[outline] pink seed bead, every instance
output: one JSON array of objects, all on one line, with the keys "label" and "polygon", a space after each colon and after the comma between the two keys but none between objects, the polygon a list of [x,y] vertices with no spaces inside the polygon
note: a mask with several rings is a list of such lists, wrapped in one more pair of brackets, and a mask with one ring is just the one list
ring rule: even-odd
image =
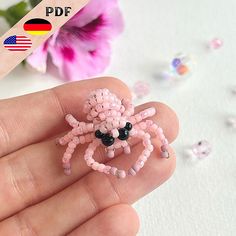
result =
[{"label": "pink seed bead", "polygon": [[153,145],[149,145],[148,148],[148,149],[151,153],[154,149]]},{"label": "pink seed bead", "polygon": [[114,158],[115,155],[113,150],[109,150],[107,153],[107,157],[110,158]]},{"label": "pink seed bead", "polygon": [[[144,161],[143,160],[139,160],[138,163],[138,164],[140,167],[141,169],[144,165]],[[142,158],[142,157],[141,156],[141,158]]]},{"label": "pink seed bead", "polygon": [[213,38],[215,39],[212,39],[209,46],[211,47],[209,48],[216,49],[220,49],[223,45],[223,41],[222,40],[218,38]]},{"label": "pink seed bead", "polygon": [[104,171],[105,174],[110,174],[111,166],[105,166]]},{"label": "pink seed bead", "polygon": [[115,176],[118,169],[115,167],[113,167],[110,169],[110,173]]},{"label": "pink seed bead", "polygon": [[161,157],[164,158],[169,158],[169,153],[166,151],[162,152],[161,153]]},{"label": "pink seed bead", "polygon": [[148,158],[145,156],[141,156],[140,159],[141,160],[144,162],[146,162]]},{"label": "pink seed bead", "polygon": [[140,168],[141,169],[139,164],[135,163],[132,168],[135,172],[139,172]]},{"label": "pink seed bead", "polygon": [[85,162],[87,162],[87,165],[91,167],[94,163],[95,161],[93,159],[89,159]]},{"label": "pink seed bead", "polygon": [[86,140],[84,136],[80,136],[79,139],[80,143],[83,144],[84,144]]},{"label": "pink seed bead", "polygon": [[63,163],[63,168],[66,169],[70,169],[71,167],[70,163],[68,161],[67,163]]},{"label": "pink seed bead", "polygon": [[66,174],[67,176],[71,175],[71,169],[64,169],[65,176]]},{"label": "pink seed bead", "polygon": [[136,171],[132,168],[130,168],[128,172],[129,175],[135,176],[136,175]]},{"label": "pink seed bead", "polygon": [[123,170],[117,170],[116,174],[118,178],[123,179],[126,177],[126,172]]},{"label": "pink seed bead", "polygon": [[98,170],[99,172],[103,172],[105,167],[105,165],[103,164],[99,164],[98,166]]},{"label": "pink seed bead", "polygon": [[99,164],[98,162],[94,162],[92,165],[92,169],[94,170],[98,170]]},{"label": "pink seed bead", "polygon": [[130,146],[126,146],[124,149],[125,154],[130,154],[131,152]]},{"label": "pink seed bead", "polygon": [[73,149],[77,146],[75,145],[77,144],[71,143],[70,142],[68,146]]},{"label": "pink seed bead", "polygon": [[161,151],[164,152],[168,150],[168,145],[162,145],[161,147]]},{"label": "pink seed bead", "polygon": [[101,120],[105,120],[106,119],[106,115],[104,113],[100,113],[99,116],[99,117]]},{"label": "pink seed bead", "polygon": [[149,157],[151,153],[149,150],[144,150],[143,155],[146,155],[144,156]]},{"label": "pink seed bead", "polygon": [[143,122],[139,124],[140,128],[142,129],[146,129],[147,126],[145,122]]},{"label": "pink seed bead", "polygon": [[68,147],[66,150],[67,153],[73,153],[74,151],[74,149]]}]

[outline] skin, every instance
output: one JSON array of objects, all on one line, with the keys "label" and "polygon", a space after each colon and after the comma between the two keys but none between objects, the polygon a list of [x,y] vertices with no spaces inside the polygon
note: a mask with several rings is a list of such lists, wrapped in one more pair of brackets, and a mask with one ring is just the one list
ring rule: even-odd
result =
[{"label": "skin", "polygon": [[[107,175],[92,171],[82,158],[87,145],[82,145],[78,147],[72,159],[72,176],[64,176],[61,159],[66,147],[55,146],[55,140],[70,129],[64,120],[65,114],[72,113],[79,121],[86,121],[85,116],[81,111],[88,92],[98,88],[107,88],[116,94],[120,98],[131,98],[131,93],[125,84],[115,78],[98,78],[89,80],[66,84],[49,90],[0,101],[0,204],[1,208],[0,215],[0,235],[8,236],[17,235],[49,236],[68,235],[73,236],[82,235],[133,236],[137,234],[139,227],[138,215],[130,205],[164,183],[172,174],[175,168],[175,156],[173,150],[169,150],[171,154],[171,159],[164,159],[160,157],[160,143],[158,139],[152,139],[155,148],[145,166],[135,177],[129,177],[123,180],[119,180],[113,176]],[[157,113],[152,119],[162,127],[169,141],[173,142],[178,132],[178,121],[174,112],[164,104],[153,102],[136,107],[136,112],[151,106],[156,107]],[[100,162],[107,162],[111,165],[119,166],[128,169],[143,149],[143,145],[137,140],[132,140],[132,154],[128,157],[122,153],[118,153],[117,157],[111,160],[104,157],[104,149],[99,149],[94,157]]]}]

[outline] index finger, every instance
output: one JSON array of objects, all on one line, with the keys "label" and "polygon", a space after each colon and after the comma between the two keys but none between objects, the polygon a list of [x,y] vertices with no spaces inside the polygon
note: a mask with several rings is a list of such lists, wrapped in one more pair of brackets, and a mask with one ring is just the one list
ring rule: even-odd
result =
[{"label": "index finger", "polygon": [[85,120],[85,114],[81,112],[83,108],[83,104],[86,99],[89,92],[98,88],[107,88],[116,94],[121,98],[130,98],[131,96],[128,88],[124,83],[117,79],[109,77],[100,78],[70,83],[51,89],[31,94],[9,99],[1,100],[0,103],[0,156],[2,156],[17,150],[25,146],[41,141],[66,130],[66,126],[64,124],[64,118],[66,114],[71,113],[81,120]]}]

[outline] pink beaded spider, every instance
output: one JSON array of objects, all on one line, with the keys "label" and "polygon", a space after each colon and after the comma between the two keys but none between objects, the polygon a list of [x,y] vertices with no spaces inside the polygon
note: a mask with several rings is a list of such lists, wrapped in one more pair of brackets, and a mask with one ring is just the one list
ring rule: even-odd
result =
[{"label": "pink beaded spider", "polygon": [[68,146],[62,160],[65,174],[70,175],[71,173],[71,166],[70,161],[77,145],[90,142],[84,156],[86,163],[94,170],[107,174],[111,174],[120,178],[125,178],[127,175],[125,170],[119,170],[115,167],[96,162],[93,157],[94,153],[99,146],[102,145],[106,148],[107,157],[114,158],[116,149],[123,148],[124,153],[128,154],[131,153],[130,146],[127,140],[131,137],[135,137],[143,140],[144,149],[133,166],[128,170],[128,174],[134,176],[144,165],[150,156],[153,150],[153,146],[151,142],[151,135],[148,133],[152,133],[160,138],[162,144],[161,149],[161,155],[165,158],[169,158],[168,147],[168,142],[163,133],[163,129],[157,126],[153,121],[144,119],[154,116],[156,112],[155,108],[148,108],[134,115],[134,107],[129,100],[123,99],[122,101],[114,94],[107,89],[98,89],[92,92],[91,92],[84,106],[84,111],[87,115],[87,120],[92,122],[91,123],[79,122],[70,114],[67,115],[65,119],[73,129],[63,137],[59,139],[59,142],[62,146],[68,144]]}]

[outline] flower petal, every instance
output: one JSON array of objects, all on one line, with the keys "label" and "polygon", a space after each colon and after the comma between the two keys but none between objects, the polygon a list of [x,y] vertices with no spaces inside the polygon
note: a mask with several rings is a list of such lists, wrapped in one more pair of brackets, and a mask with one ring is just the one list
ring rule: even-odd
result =
[{"label": "flower petal", "polygon": [[47,67],[48,47],[48,41],[47,41],[38,48],[26,59],[27,63],[31,65],[34,68],[40,72],[45,73],[46,73]]}]

